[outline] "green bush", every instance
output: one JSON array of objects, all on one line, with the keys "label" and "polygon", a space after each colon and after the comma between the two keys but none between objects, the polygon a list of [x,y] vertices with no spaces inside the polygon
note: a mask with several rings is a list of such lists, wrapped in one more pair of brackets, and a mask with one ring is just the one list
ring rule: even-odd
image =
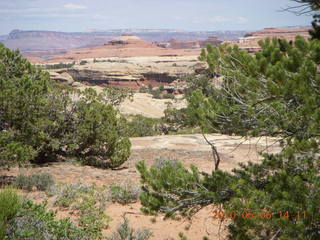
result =
[{"label": "green bush", "polygon": [[104,214],[104,205],[98,205],[98,202],[93,193],[92,195],[83,196],[81,201],[76,205],[76,209],[80,210],[79,211],[79,220],[78,218],[79,225],[91,238],[93,240],[102,238],[102,229],[106,227],[111,218]]},{"label": "green bush", "polygon": [[108,223],[111,219],[104,212],[108,198],[106,192],[104,188],[101,189],[94,186],[88,186],[80,183],[76,183],[78,184],[63,185],[57,188],[53,195],[56,195],[56,200],[55,198],[54,205],[56,206],[78,210],[76,213],[78,223],[85,233],[91,237],[90,239],[100,239],[102,236],[101,230],[106,227]]},{"label": "green bush", "polygon": [[[82,92],[59,85],[50,80],[49,74],[40,68],[30,64],[18,51],[11,51],[0,44],[0,164],[1,168],[31,163],[41,163],[69,157],[75,157],[86,163],[107,167],[117,167],[128,159],[130,152],[130,142],[124,131],[126,123],[114,106],[128,96],[127,92],[120,92],[108,89],[99,95],[92,89],[88,89]],[[75,97],[77,101],[72,100],[71,96]]]},{"label": "green bush", "polygon": [[32,191],[34,186],[34,183],[32,178],[30,177],[32,176],[28,176],[21,174],[19,174],[13,182],[13,185],[18,188],[21,189],[28,191]]},{"label": "green bush", "polygon": [[6,234],[7,225],[10,220],[13,219],[21,207],[21,200],[14,189],[8,187],[1,190],[0,191],[0,239],[4,239]]},{"label": "green bush", "polygon": [[66,68],[70,68],[74,66],[75,64],[75,62],[71,62],[73,63],[66,63],[52,64],[48,64],[43,67],[46,69],[57,69]]},{"label": "green bush", "polygon": [[93,239],[90,235],[85,232],[85,229],[80,228],[74,225],[68,218],[57,220],[55,219],[56,213],[53,211],[46,209],[46,203],[36,204],[31,201],[24,201],[21,207],[14,217],[9,221],[7,225],[6,236],[4,239],[26,240],[48,240],[46,239],[55,240],[89,240]]},{"label": "green bush", "polygon": [[121,203],[119,204],[124,204],[133,203],[137,201],[140,193],[140,191],[139,187],[133,186],[132,184],[126,183],[122,185],[114,185],[110,186],[109,191],[109,197],[111,201]]},{"label": "green bush", "polygon": [[51,174],[47,173],[41,173],[37,174],[33,174],[29,176],[26,176],[22,174],[19,174],[14,181],[13,184],[15,187],[23,189],[28,191],[32,191],[33,187],[40,191],[46,191],[50,189],[54,184],[54,180]]},{"label": "green bush", "polygon": [[79,64],[81,65],[84,65],[88,63],[87,61],[83,60],[82,61],[81,60]]},{"label": "green bush", "polygon": [[56,197],[54,203],[55,206],[65,207],[69,207],[73,204],[77,202],[84,194],[91,194],[95,191],[92,187],[79,183],[75,183],[77,184],[70,184],[59,186],[56,188],[54,192],[52,192],[52,195],[56,195]]},{"label": "green bush", "polygon": [[161,92],[159,88],[158,88],[154,90],[151,90],[150,93],[151,94],[153,98],[158,99],[162,99],[162,97]]},{"label": "green bush", "polygon": [[175,99],[175,98],[174,94],[170,93],[166,93],[162,95],[162,98],[165,99]]},{"label": "green bush", "polygon": [[129,225],[129,222],[127,218],[125,218],[123,223],[119,225],[116,232],[113,233],[112,236],[108,237],[107,240],[148,240],[153,235],[151,231],[148,229],[140,229],[136,230],[132,229]]},{"label": "green bush", "polygon": [[148,88],[146,87],[141,87],[139,90],[140,93],[148,93]]},{"label": "green bush", "polygon": [[132,115],[128,117],[129,119],[127,125],[128,123],[128,136],[133,137],[140,137],[149,136],[160,135],[161,133],[160,129],[161,121],[158,119],[150,118],[143,116],[140,114],[138,115]]}]

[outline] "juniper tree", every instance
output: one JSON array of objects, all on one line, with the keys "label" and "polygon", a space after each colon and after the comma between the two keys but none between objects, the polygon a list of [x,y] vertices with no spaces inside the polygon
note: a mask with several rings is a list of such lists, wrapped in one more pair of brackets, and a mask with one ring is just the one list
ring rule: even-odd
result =
[{"label": "juniper tree", "polygon": [[[188,113],[191,118],[197,119],[200,126],[225,134],[234,134],[251,137],[273,136],[279,139],[283,151],[276,154],[263,154],[263,160],[259,163],[242,164],[230,173],[219,170],[204,175],[193,165],[190,170],[179,164],[168,163],[161,168],[152,167],[148,168],[144,162],[137,163],[137,168],[140,173],[144,191],[140,197],[146,211],[153,212],[163,211],[169,215],[176,213],[192,214],[202,208],[211,204],[225,211],[224,218],[236,213],[238,217],[230,220],[229,226],[229,239],[320,239],[320,180],[319,176],[320,164],[319,152],[320,130],[320,76],[319,72],[320,54],[320,40],[309,41],[298,36],[292,44],[284,40],[276,39],[261,41],[262,50],[253,56],[235,46],[209,46],[201,53],[201,59],[207,62],[212,72],[217,72],[223,79],[220,87],[214,89],[211,95],[207,96],[200,90],[195,90],[188,102]],[[240,216],[244,211],[247,218]]]},{"label": "juniper tree", "polygon": [[77,157],[86,163],[97,164],[106,167],[117,167],[128,159],[130,151],[130,142],[125,133],[126,122],[120,116],[118,111],[114,109],[113,105],[124,99],[124,91],[116,95],[115,90],[107,90],[100,94],[91,89],[81,92],[71,88],[60,86],[51,81],[48,73],[31,64],[17,51],[12,51],[0,44],[0,167],[7,167],[29,163],[41,163],[57,159],[58,156],[71,157]]}]

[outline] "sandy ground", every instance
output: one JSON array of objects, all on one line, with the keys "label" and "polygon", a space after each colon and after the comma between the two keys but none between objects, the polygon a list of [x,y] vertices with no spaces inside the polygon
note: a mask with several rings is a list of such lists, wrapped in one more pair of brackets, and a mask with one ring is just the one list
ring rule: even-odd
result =
[{"label": "sandy ground", "polygon": [[[8,171],[0,171],[0,175],[11,176],[15,176],[20,173],[28,174],[37,172],[42,172],[51,173],[57,182],[64,183],[75,183],[79,182],[87,184],[95,184],[99,186],[115,183],[124,183],[129,181],[134,184],[139,184],[139,175],[134,166],[138,161],[145,160],[149,166],[159,157],[181,160],[186,166],[194,164],[201,170],[210,173],[213,169],[213,162],[210,147],[204,140],[201,134],[188,135],[160,136],[137,138],[132,138],[132,152],[130,158],[124,165],[129,168],[117,171],[99,169],[88,166],[80,166],[76,164],[68,163],[56,163],[45,166],[26,169],[21,169],[15,168]],[[178,220],[164,220],[163,215],[155,217],[143,214],[140,210],[141,204],[138,202],[133,204],[123,205],[110,203],[107,207],[105,212],[112,218],[108,228],[103,232],[106,236],[110,235],[122,221],[124,215],[128,218],[131,226],[137,228],[146,227],[152,230],[153,234],[152,240],[178,239],[179,232],[183,232],[189,239],[193,240],[202,239],[203,236],[207,236],[212,240],[224,239],[227,233],[224,222],[221,226],[219,221],[213,219],[211,213],[214,206],[209,206],[203,209],[194,216],[191,221],[186,219]],[[279,151],[279,146],[275,144],[276,139],[256,138],[246,140],[239,137],[233,137],[222,135],[207,135],[208,139],[216,144],[221,157],[221,163],[220,168],[229,171],[235,167],[241,162],[255,161],[259,161],[258,151],[267,151],[272,152]],[[26,193],[28,197],[37,201],[49,200],[45,193],[41,192]],[[69,212],[65,212],[61,209],[57,209],[60,216],[68,216]],[[266,145],[272,145],[272,147],[266,149]]]}]

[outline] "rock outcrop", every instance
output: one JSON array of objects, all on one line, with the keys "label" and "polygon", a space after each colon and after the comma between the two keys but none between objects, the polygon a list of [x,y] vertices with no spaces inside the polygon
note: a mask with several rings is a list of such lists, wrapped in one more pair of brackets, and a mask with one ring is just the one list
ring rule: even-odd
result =
[{"label": "rock outcrop", "polygon": [[63,83],[70,85],[74,83],[74,80],[70,74],[64,70],[55,71],[51,70],[49,71],[48,71],[50,75],[50,78],[55,81]]},{"label": "rock outcrop", "polygon": [[94,85],[109,85],[123,87],[128,87],[136,89],[150,84],[154,86],[166,85],[171,83],[178,78],[186,74],[194,72],[200,66],[196,56],[165,57],[161,57],[146,57],[124,58],[94,59],[83,65],[76,64],[73,68],[55,70],[57,71],[50,70],[51,77],[58,81],[67,83],[68,84],[72,83],[68,76],[70,76],[74,81]]}]

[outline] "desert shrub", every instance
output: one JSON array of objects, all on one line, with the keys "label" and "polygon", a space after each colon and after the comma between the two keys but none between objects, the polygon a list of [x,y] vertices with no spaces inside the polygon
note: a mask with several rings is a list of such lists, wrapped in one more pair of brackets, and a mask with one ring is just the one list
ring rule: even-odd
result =
[{"label": "desert shrub", "polygon": [[82,61],[81,60],[79,64],[81,65],[84,65],[88,63],[87,61],[83,60]]},{"label": "desert shrub", "polygon": [[42,191],[46,191],[47,190],[54,184],[54,180],[52,175],[48,173],[41,173],[39,174],[35,174],[31,175],[32,178],[35,186],[38,190]]},{"label": "desert shrub", "polygon": [[101,230],[107,226],[107,223],[112,219],[106,215],[105,216],[104,209],[103,205],[98,205],[98,203],[94,195],[95,194],[93,194],[89,195],[83,196],[81,201],[77,204],[75,208],[79,210],[79,220],[78,218],[79,225],[87,234],[91,236],[91,239],[101,239],[102,235]]},{"label": "desert shrub", "polygon": [[98,97],[103,103],[108,105],[117,106],[121,104],[125,99],[128,99],[132,101],[133,96],[133,92],[131,89],[127,88],[118,88],[110,86],[108,86],[103,89],[101,93],[99,93]]},{"label": "desert shrub", "polygon": [[164,112],[164,117],[162,117],[162,122],[167,125],[168,131],[172,133],[182,133],[180,134],[187,133],[199,133],[199,131],[197,127],[197,124],[198,118],[192,117],[190,116],[189,109],[187,108],[177,109],[170,107],[168,107]]},{"label": "desert shrub", "polygon": [[32,180],[31,176],[27,176],[23,174],[19,174],[15,179],[13,182],[13,185],[18,188],[21,189],[28,191],[32,191],[32,190],[34,186],[33,179]]},{"label": "desert shrub", "polygon": [[128,129],[128,136],[133,137],[138,137],[149,136],[160,135],[161,133],[160,127],[161,123],[162,122],[158,119],[157,119],[146,117],[140,114],[136,115],[131,115],[127,118],[129,119],[127,124],[128,126],[127,131]]},{"label": "desert shrub", "polygon": [[148,229],[140,229],[136,230],[132,229],[129,225],[129,220],[126,218],[124,218],[124,221],[118,226],[117,231],[112,234],[112,236],[108,237],[107,240],[145,240],[149,239],[152,235],[152,232]]},{"label": "desert shrub", "polygon": [[167,165],[167,164],[178,165],[179,161],[176,159],[175,158],[171,159],[166,158],[162,157],[157,157],[154,161],[153,166],[159,169]]},{"label": "desert shrub", "polygon": [[89,240],[93,238],[88,234],[82,229],[74,225],[68,218],[57,220],[55,219],[56,213],[53,211],[46,209],[46,203],[36,204],[31,201],[24,201],[21,207],[14,217],[8,223],[6,234],[6,239],[27,240],[48,240],[46,239],[55,240]]},{"label": "desert shrub", "polygon": [[164,86],[162,84],[159,88],[160,92],[163,92],[164,90]]},{"label": "desert shrub", "polygon": [[6,234],[7,225],[10,220],[14,217],[21,207],[21,200],[20,198],[14,189],[8,187],[3,189],[0,192],[0,239],[4,239]]},{"label": "desert shrub", "polygon": [[133,183],[126,182],[126,183],[122,185],[118,185],[114,184],[115,185],[110,186],[109,191],[109,199],[113,202],[117,202],[121,204],[124,204],[133,203],[137,201],[140,193],[140,191],[139,187],[132,184]]},{"label": "desert shrub", "polygon": [[52,64],[48,64],[43,67],[46,69],[57,69],[66,68],[70,68],[74,66],[75,64],[75,62],[71,62],[73,63],[66,63]]},{"label": "desert shrub", "polygon": [[101,230],[106,227],[111,218],[104,213],[104,212],[108,198],[106,192],[104,188],[98,188],[94,186],[88,186],[80,183],[63,186],[59,186],[53,194],[57,195],[53,205],[57,206],[77,210],[75,213],[79,227],[84,231],[87,236],[90,236],[90,239],[101,239],[102,235]]},{"label": "desert shrub", "polygon": [[31,192],[34,186],[37,190],[43,191],[47,191],[51,187],[54,185],[54,180],[51,174],[47,173],[41,173],[37,174],[33,174],[29,176],[27,176],[23,174],[19,174],[14,181],[13,184],[15,187],[23,189]]},{"label": "desert shrub", "polygon": [[81,92],[57,84],[50,80],[49,74],[38,67],[31,64],[17,51],[11,51],[0,44],[0,168],[31,163],[41,163],[55,160],[60,157],[68,158],[73,157],[81,159],[83,163],[91,163],[105,167],[117,167],[128,159],[130,151],[130,141],[124,134],[126,123],[114,106],[124,99],[126,95],[109,89],[100,94],[91,89]]},{"label": "desert shrub", "polygon": [[146,87],[140,87],[139,92],[142,93],[148,93],[148,88]]},{"label": "desert shrub", "polygon": [[166,93],[162,95],[162,98],[165,99],[175,99],[175,98],[174,94],[170,93]]},{"label": "desert shrub", "polygon": [[56,195],[56,197],[54,203],[55,206],[65,207],[69,207],[73,204],[76,203],[83,194],[92,194],[94,190],[92,187],[79,183],[74,183],[76,184],[72,184],[62,185],[58,186],[52,194],[52,195]]},{"label": "desert shrub", "polygon": [[180,240],[188,240],[187,236],[182,232],[179,232],[178,236]]},{"label": "desert shrub", "polygon": [[161,92],[159,88],[158,88],[154,90],[153,89],[150,91],[150,95],[151,94],[153,98],[158,99],[162,99],[162,97]]}]

